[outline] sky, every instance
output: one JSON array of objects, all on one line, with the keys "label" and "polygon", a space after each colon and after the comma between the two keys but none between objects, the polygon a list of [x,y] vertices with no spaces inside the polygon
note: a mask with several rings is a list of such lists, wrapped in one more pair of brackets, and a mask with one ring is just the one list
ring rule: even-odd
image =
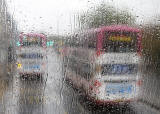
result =
[{"label": "sky", "polygon": [[6,0],[8,5],[8,8],[10,13],[14,18],[17,24],[17,26],[20,31],[27,32],[44,32],[48,34],[65,34],[72,33],[77,27],[78,29],[78,24],[77,15],[88,10],[90,8],[99,4],[103,1],[116,7],[116,8],[125,9],[129,10],[136,15],[137,15],[138,21],[139,23],[143,23],[152,20],[153,16],[156,19],[155,17],[159,14],[160,14],[160,0]]}]

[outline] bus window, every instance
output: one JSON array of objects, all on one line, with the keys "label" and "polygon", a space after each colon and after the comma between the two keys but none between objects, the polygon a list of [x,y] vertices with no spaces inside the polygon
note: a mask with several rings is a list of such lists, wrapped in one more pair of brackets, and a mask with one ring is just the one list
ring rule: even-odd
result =
[{"label": "bus window", "polygon": [[136,45],[137,43],[137,35],[134,33],[106,33],[103,45],[103,49],[107,52],[122,52],[120,53],[129,52],[136,52],[137,50],[136,51],[137,47]]},{"label": "bus window", "polygon": [[23,36],[22,41],[22,45],[23,47],[34,46],[42,46],[42,39],[39,37],[31,37]]}]

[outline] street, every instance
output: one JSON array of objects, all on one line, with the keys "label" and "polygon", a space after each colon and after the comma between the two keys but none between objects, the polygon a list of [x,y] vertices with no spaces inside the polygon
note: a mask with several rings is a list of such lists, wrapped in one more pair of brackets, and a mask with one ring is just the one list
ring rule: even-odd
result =
[{"label": "street", "polygon": [[48,62],[48,69],[46,69],[48,73],[43,77],[43,81],[31,80],[21,80],[17,73],[12,77],[9,81],[5,79],[1,79],[3,83],[2,82],[0,86],[4,89],[1,89],[0,108],[0,114],[104,114],[109,113],[107,114],[113,113],[120,114],[118,113],[127,114],[156,114],[160,113],[160,111],[156,110],[148,105],[145,104],[140,102],[136,102],[131,104],[129,108],[125,109],[115,109],[108,111],[105,110],[107,109],[101,110],[97,110],[95,111],[87,107],[85,101],[79,94],[78,96],[78,92],[73,89],[72,86],[63,81],[63,76],[61,58],[53,49],[49,49],[47,50]]}]

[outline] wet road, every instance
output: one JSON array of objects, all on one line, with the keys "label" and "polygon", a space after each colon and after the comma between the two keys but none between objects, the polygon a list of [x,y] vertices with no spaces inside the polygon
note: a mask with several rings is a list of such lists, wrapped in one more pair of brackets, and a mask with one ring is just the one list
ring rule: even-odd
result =
[{"label": "wet road", "polygon": [[53,50],[49,49],[47,53],[48,53],[48,70],[48,75],[45,75],[44,78],[43,82],[39,81],[28,80],[21,80],[18,75],[14,75],[12,80],[2,80],[0,85],[1,90],[0,95],[0,114],[111,114],[109,113],[120,114],[159,114],[160,112],[150,107],[145,104],[137,102],[131,104],[130,107],[125,110],[121,109],[114,109],[109,111],[103,110],[97,111],[89,110],[89,108],[84,101],[84,100],[71,86],[67,84],[62,81],[63,74],[62,70],[61,59]]}]

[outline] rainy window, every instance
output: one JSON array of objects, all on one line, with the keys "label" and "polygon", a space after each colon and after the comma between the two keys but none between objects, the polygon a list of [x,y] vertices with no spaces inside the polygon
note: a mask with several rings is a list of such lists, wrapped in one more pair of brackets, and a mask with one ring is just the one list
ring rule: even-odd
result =
[{"label": "rainy window", "polygon": [[0,114],[160,114],[160,0],[0,0]]}]

